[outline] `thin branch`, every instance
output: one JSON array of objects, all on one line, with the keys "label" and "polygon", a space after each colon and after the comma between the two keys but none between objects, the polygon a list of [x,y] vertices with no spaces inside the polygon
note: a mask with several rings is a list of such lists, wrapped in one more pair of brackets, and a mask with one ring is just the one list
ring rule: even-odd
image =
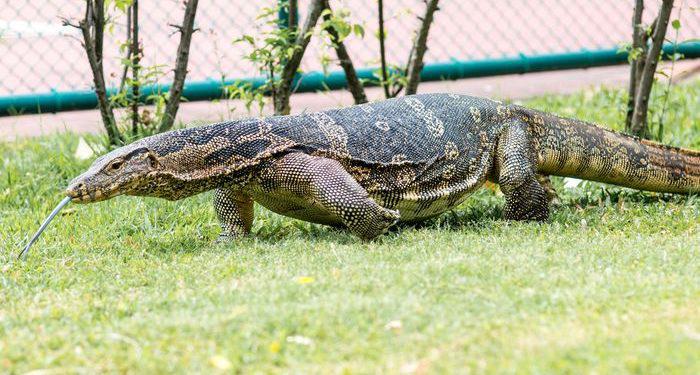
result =
[{"label": "thin branch", "polygon": [[140,95],[139,68],[141,54],[139,44],[139,16],[138,12],[139,8],[138,4],[138,0],[134,0],[131,7],[132,11],[132,29],[131,52],[132,62],[131,66],[132,74],[132,88],[131,105],[132,127],[132,135],[136,136],[138,132],[139,120],[139,115],[138,111]]},{"label": "thin branch", "polygon": [[[62,22],[62,26],[66,26],[75,28],[82,31],[82,25],[73,23],[67,18],[61,17],[63,18],[60,18]],[[78,41],[83,42],[83,39],[77,39]]]},{"label": "thin branch", "polygon": [[[117,145],[122,143],[122,138],[116,125],[116,121],[106,91],[102,60],[98,59],[96,48],[97,45],[103,45],[94,39],[93,35],[102,37],[104,33],[91,30],[98,25],[104,26],[104,19],[97,19],[96,20],[92,10],[93,6],[92,2],[88,0],[86,3],[86,10],[84,18],[76,25],[64,19],[64,25],[69,26],[76,27],[81,30],[83,41],[82,43],[86,53],[93,77],[93,81],[100,111],[104,126],[108,136],[110,144]],[[97,12],[99,18],[99,15],[105,16],[103,12]]]},{"label": "thin branch", "polygon": [[86,8],[84,18],[88,26],[92,26],[93,21],[93,15],[92,17],[93,11],[93,6],[94,8],[93,1],[91,0],[86,0]]},{"label": "thin branch", "polygon": [[309,7],[308,15],[303,26],[296,39],[294,51],[292,55],[285,64],[282,71],[279,84],[276,89],[277,93],[276,100],[274,104],[276,114],[288,114],[290,111],[289,101],[291,94],[291,86],[300,65],[301,61],[309,42],[313,30],[323,9],[323,0],[313,0]]},{"label": "thin branch", "polygon": [[625,128],[628,132],[633,133],[632,126],[634,111],[636,104],[636,98],[639,91],[641,78],[649,51],[649,42],[657,27],[659,17],[657,16],[648,27],[641,24],[638,25],[638,42],[640,50],[641,50],[638,57],[634,62],[634,79],[635,91],[632,95],[632,103],[631,108],[627,108],[633,112],[628,113],[629,119],[629,126],[626,121]]},{"label": "thin branch", "polygon": [[427,40],[430,27],[433,21],[434,12],[438,9],[438,0],[429,0],[426,4],[426,11],[414,43],[415,47],[415,53],[408,66],[407,71],[408,81],[406,85],[406,95],[412,95],[416,93],[418,85],[420,81],[420,74],[423,68],[423,58],[427,48]]},{"label": "thin branch", "polygon": [[648,31],[645,27],[641,26],[640,42],[641,46],[641,53],[640,58],[636,60],[636,76],[635,78],[637,87],[638,89],[641,78],[642,73],[645,65],[646,57],[649,51],[649,42],[656,29],[658,22],[658,15],[650,25]]},{"label": "thin branch", "polygon": [[95,0],[94,17],[94,28],[95,54],[98,62],[102,63],[103,59],[103,43],[104,39],[105,17],[105,12],[104,14],[105,7],[104,0]]},{"label": "thin branch", "polygon": [[[275,80],[274,67],[273,61],[269,60],[271,61],[268,61],[268,76],[269,82],[273,85],[274,85]],[[277,101],[276,96],[276,91],[273,86],[273,88],[271,91],[272,101],[274,103],[278,102]],[[261,110],[262,112],[262,107]]]},{"label": "thin branch", "polygon": [[[131,5],[127,9],[126,31],[127,31],[126,39],[128,44],[130,45],[132,36],[131,31],[132,33],[132,19],[131,14],[132,16]],[[130,64],[124,64],[122,74],[120,79],[119,90],[120,92],[124,90],[126,79]],[[130,62],[131,58],[131,49],[130,47],[126,49],[126,53],[125,60]]]},{"label": "thin branch", "polygon": [[385,42],[384,22],[383,5],[383,0],[378,0],[378,35],[380,46],[380,53],[382,86],[384,90],[385,98],[390,98],[391,94],[389,91],[388,82],[388,76],[386,59]]},{"label": "thin branch", "polygon": [[[409,52],[408,58],[404,69],[403,70],[403,75],[407,77],[407,71],[408,67],[413,59],[415,52],[416,45],[413,43]],[[401,82],[396,82],[394,85],[394,91],[391,92],[390,97],[394,97],[398,96],[405,87],[406,86],[400,83]]]},{"label": "thin branch", "polygon": [[652,44],[646,57],[637,93],[635,97],[635,105],[631,127],[632,133],[644,137],[648,137],[648,132],[647,117],[649,97],[653,83],[654,77],[670,17],[673,6],[673,0],[663,0],[656,25],[652,37]]},{"label": "thin branch", "polygon": [[298,1],[296,0],[289,0],[288,9],[288,27],[293,33],[298,27],[298,19],[297,21],[298,13]]},{"label": "thin branch", "polygon": [[[339,38],[338,32],[331,26],[326,29],[330,36],[340,64],[345,73],[349,91],[350,91],[353,96],[355,104],[360,104],[368,102],[368,100],[361,82],[358,77],[352,61],[343,42]],[[325,9],[331,10],[328,0],[323,0]],[[330,21],[332,17],[331,14],[324,14],[324,21]]]},{"label": "thin branch", "polygon": [[178,46],[174,79],[173,83],[169,91],[169,94],[163,118],[159,127],[160,132],[168,130],[172,127],[178,110],[181,97],[187,72],[187,66],[192,35],[195,31],[194,24],[198,2],[198,0],[189,0],[186,5],[182,26],[180,27],[181,33],[180,41]]},{"label": "thin branch", "polygon": [[632,23],[633,32],[632,37],[631,53],[639,54],[630,64],[630,72],[628,98],[626,119],[625,124],[625,130],[630,131],[636,93],[637,89],[638,77],[637,71],[639,67],[638,61],[644,61],[645,55],[638,52],[642,49],[643,40],[642,36],[644,32],[642,22],[642,18],[644,6],[644,0],[636,0],[633,14]]},{"label": "thin branch", "polygon": [[[665,116],[667,109],[668,102],[671,95],[671,86],[673,82],[675,66],[677,59],[677,51],[679,32],[679,28],[674,28],[673,51],[671,59],[671,65],[666,87],[665,91],[664,100],[662,106],[661,113],[659,117],[657,139],[660,143],[663,139],[663,135]],[[681,19],[682,12],[683,8],[683,0],[681,0],[679,5],[677,17]]]},{"label": "thin branch", "polygon": [[[169,36],[172,36],[179,33],[181,34],[183,31],[183,27],[180,25],[167,23],[169,24],[167,25],[175,29],[172,33],[169,34]],[[193,28],[193,33],[201,30],[200,29],[200,28]]]}]

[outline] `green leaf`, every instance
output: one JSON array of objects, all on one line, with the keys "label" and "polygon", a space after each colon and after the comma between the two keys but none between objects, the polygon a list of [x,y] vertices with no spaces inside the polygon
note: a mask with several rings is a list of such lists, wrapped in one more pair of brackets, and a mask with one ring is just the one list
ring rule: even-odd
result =
[{"label": "green leaf", "polygon": [[234,44],[242,42],[246,42],[250,44],[250,45],[254,45],[254,38],[250,35],[244,35],[240,37],[235,39],[234,39],[232,43]]},{"label": "green leaf", "polygon": [[364,38],[364,29],[361,25],[357,24],[356,24],[354,25],[353,26],[353,32],[358,36],[361,38]]},{"label": "green leaf", "polygon": [[676,30],[680,29],[681,25],[680,20],[678,19],[676,19],[672,21],[672,27]]}]

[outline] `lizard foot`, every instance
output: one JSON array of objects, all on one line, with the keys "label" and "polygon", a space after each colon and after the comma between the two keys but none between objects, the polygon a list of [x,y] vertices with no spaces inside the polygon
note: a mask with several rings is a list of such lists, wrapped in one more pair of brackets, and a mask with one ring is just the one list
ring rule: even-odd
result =
[{"label": "lizard foot", "polygon": [[367,215],[366,220],[361,230],[357,230],[355,231],[358,236],[364,240],[371,240],[387,232],[388,229],[399,221],[400,217],[399,211],[378,207],[380,211],[373,215]]},{"label": "lizard foot", "polygon": [[222,244],[231,243],[243,237],[239,234],[225,233],[222,232],[217,238],[214,242],[216,244]]}]

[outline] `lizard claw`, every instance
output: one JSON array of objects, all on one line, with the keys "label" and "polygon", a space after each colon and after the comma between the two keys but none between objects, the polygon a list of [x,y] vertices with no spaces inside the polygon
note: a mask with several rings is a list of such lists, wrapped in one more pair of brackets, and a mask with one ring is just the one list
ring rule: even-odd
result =
[{"label": "lizard claw", "polygon": [[400,211],[382,208],[376,220],[370,229],[364,231],[356,234],[364,240],[371,240],[387,232],[390,227],[394,225],[399,221],[400,217]]}]

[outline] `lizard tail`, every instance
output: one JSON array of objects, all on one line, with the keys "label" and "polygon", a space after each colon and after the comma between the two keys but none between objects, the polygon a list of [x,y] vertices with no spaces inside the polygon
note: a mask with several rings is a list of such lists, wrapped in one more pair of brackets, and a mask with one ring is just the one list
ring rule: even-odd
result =
[{"label": "lizard tail", "polygon": [[563,118],[532,110],[524,110],[522,119],[529,124],[537,157],[538,172],[546,174],[573,177],[649,191],[675,193],[700,193],[700,151],[669,146],[608,130],[587,122]]}]

